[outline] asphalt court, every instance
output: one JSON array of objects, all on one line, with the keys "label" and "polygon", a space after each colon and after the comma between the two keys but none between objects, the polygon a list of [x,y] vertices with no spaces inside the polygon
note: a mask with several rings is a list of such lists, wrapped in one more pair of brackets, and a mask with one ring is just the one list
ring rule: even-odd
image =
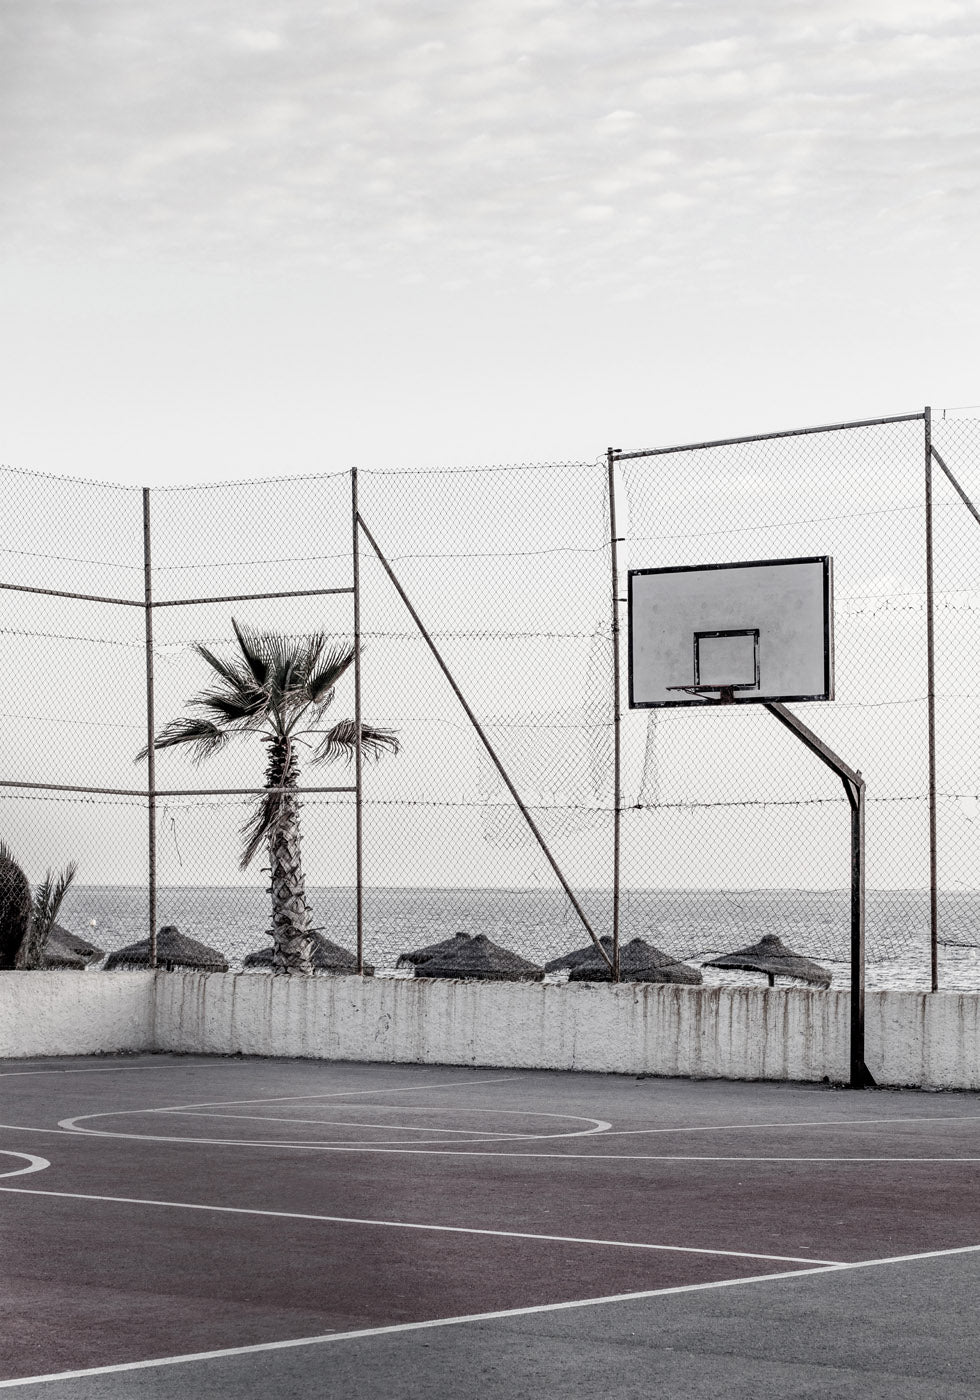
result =
[{"label": "asphalt court", "polygon": [[4,1285],[0,1299],[0,1388],[55,1400],[158,1396],[519,1396],[535,1385],[567,1396],[714,1395],[975,1395],[980,1392],[980,1349],[975,1322],[980,1270],[980,1096],[440,1067],[152,1056],[0,1063],[0,1203]]}]

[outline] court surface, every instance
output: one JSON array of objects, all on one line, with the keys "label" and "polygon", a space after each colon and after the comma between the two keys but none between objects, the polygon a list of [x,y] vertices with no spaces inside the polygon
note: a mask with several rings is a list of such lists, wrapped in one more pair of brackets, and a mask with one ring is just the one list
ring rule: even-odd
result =
[{"label": "court surface", "polygon": [[969,1397],[980,1395],[980,1096],[463,1068],[159,1056],[0,1062],[0,1390],[57,1400],[196,1400],[200,1397],[427,1397],[668,1397]]}]

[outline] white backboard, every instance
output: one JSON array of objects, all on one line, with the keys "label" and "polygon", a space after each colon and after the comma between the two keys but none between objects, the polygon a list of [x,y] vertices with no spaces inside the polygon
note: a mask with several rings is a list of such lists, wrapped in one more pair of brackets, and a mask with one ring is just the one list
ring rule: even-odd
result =
[{"label": "white backboard", "polygon": [[689,686],[729,687],[733,703],[833,699],[833,626],[832,559],[822,556],[809,558],[629,571],[629,705],[636,708],[704,704],[697,696],[671,687]]}]

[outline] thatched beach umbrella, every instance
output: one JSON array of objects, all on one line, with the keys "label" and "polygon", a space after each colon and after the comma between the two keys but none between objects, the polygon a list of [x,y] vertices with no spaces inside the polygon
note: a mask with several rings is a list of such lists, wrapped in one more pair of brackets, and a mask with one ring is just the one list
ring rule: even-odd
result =
[{"label": "thatched beach umbrella", "polygon": [[769,986],[773,986],[775,977],[782,976],[806,981],[822,987],[830,987],[831,975],[827,969],[787,948],[776,935],[765,935],[758,942],[736,951],[704,962],[703,966],[762,972],[767,975]]},{"label": "thatched beach umbrella", "polygon": [[[676,958],[637,936],[620,948],[620,979],[624,982],[644,982],[698,985],[703,981],[699,971],[680,962]],[[594,949],[592,958],[573,967],[569,976],[569,981],[611,981],[612,971]]]},{"label": "thatched beach umbrella", "polygon": [[514,953],[494,943],[485,934],[478,934],[464,942],[460,938],[455,951],[437,955],[416,966],[414,976],[428,978],[470,978],[484,980],[528,981],[544,979],[543,969]]},{"label": "thatched beach umbrella", "polygon": [[434,958],[455,957],[471,940],[471,935],[464,932],[458,932],[447,939],[400,954],[395,967],[417,966]]},{"label": "thatched beach umbrella", "polygon": [[55,922],[49,930],[44,948],[44,967],[49,968],[66,968],[80,970],[104,956],[104,951],[80,935],[73,933]]},{"label": "thatched beach umbrella", "polygon": [[[579,948],[545,963],[544,968],[545,973],[551,973],[566,969],[572,969],[584,964],[590,964],[597,959],[601,963],[595,944],[590,942],[586,947]],[[613,940],[609,935],[600,936],[599,942],[612,957]]]},{"label": "thatched beach umbrella", "polygon": [[[161,928],[157,935],[157,967],[170,971],[180,967],[194,970],[228,972],[228,963],[219,951],[180,932],[177,927],[172,925]],[[150,940],[148,938],[127,946],[110,954],[105,963],[105,970],[124,968],[144,968],[150,966]]]},{"label": "thatched beach umbrella", "polygon": [[[311,935],[312,948],[311,961],[314,972],[333,974],[357,974],[357,958],[346,949],[330,940],[320,930],[312,930]],[[271,944],[246,956],[243,963],[243,969],[251,971],[273,972],[274,945]],[[365,963],[364,972],[368,975],[373,974],[374,967]]]}]

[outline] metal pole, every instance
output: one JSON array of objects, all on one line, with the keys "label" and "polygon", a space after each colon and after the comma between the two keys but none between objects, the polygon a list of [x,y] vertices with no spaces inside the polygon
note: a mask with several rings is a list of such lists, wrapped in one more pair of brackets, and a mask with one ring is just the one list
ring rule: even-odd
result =
[{"label": "metal pole", "polygon": [[614,769],[612,931],[613,963],[612,973],[614,983],[620,979],[620,874],[621,852],[621,703],[618,545],[614,461],[614,449],[608,448],[607,455],[610,543],[611,591],[611,625],[613,656],[613,707]]},{"label": "metal pole", "polygon": [[551,853],[543,836],[506,771],[472,709],[468,703],[402,586],[361,515],[355,517],[377,557],[460,703],[514,801],[543,852],[572,906],[606,964],[612,969],[612,961],[594,931],[580,904]]},{"label": "metal pole", "polygon": [[865,1065],[865,787],[842,779],[851,808],[851,991],[850,1014],[850,1087],[856,1089],[874,1083]]},{"label": "metal pole", "polygon": [[963,489],[961,485],[949,468],[947,464],[935,447],[931,446],[931,455],[933,459],[939,466],[976,522],[980,525],[980,512]]},{"label": "metal pole", "polygon": [[354,686],[355,722],[355,836],[356,858],[356,953],[358,974],[363,974],[363,834],[361,673],[360,644],[361,633],[360,612],[360,588],[357,467],[351,469],[353,577]]},{"label": "metal pole", "polygon": [[928,768],[929,856],[930,904],[930,944],[931,990],[938,991],[938,856],[935,657],[934,555],[933,546],[933,486],[931,408],[927,406],[924,411],[925,491],[926,612]]},{"label": "metal pole", "polygon": [[155,755],[154,743],[155,733],[154,682],[150,509],[150,489],[144,488],[142,492],[143,510],[145,642],[146,691],[148,819],[149,950],[151,968],[157,967],[157,872]]},{"label": "metal pole", "polygon": [[780,702],[765,702],[765,708],[787,728],[841,780],[851,808],[851,895],[850,922],[851,930],[849,1083],[852,1090],[872,1086],[875,1082],[864,1061],[865,992],[865,783],[859,771],[852,769],[790,710]]}]

